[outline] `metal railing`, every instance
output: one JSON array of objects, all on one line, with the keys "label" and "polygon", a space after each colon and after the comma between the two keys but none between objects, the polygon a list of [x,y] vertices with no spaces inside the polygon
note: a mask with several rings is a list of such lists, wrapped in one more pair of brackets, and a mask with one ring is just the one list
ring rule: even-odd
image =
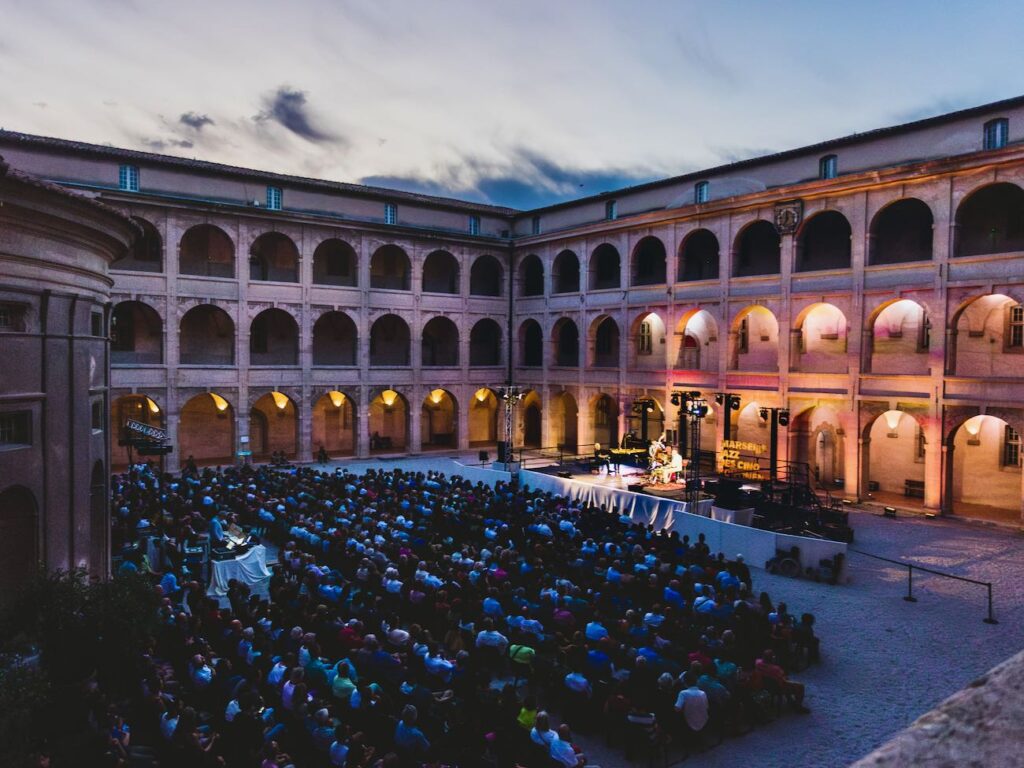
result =
[{"label": "metal railing", "polygon": [[863,551],[852,547],[847,547],[849,551],[907,568],[908,579],[907,588],[907,594],[903,597],[904,601],[912,603],[917,602],[917,598],[913,595],[913,573],[915,569],[924,572],[985,587],[987,592],[987,615],[983,622],[989,624],[999,624],[994,616],[993,605],[993,594],[992,583],[973,579],[943,572],[905,561],[891,559]]}]

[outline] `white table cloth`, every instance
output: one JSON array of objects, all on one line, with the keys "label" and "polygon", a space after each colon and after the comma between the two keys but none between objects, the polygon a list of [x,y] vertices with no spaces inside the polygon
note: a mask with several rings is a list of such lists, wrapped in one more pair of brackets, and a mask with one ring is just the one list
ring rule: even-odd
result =
[{"label": "white table cloth", "polygon": [[234,579],[253,588],[270,578],[271,574],[266,565],[266,550],[264,546],[258,544],[244,554],[231,560],[211,561],[211,579],[208,591],[209,596],[223,597],[227,594],[230,580]]}]

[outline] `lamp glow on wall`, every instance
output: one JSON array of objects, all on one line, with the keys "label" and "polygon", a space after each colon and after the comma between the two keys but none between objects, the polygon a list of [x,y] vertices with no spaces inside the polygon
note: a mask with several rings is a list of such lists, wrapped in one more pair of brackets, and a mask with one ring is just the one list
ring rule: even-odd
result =
[{"label": "lamp glow on wall", "polygon": [[289,400],[287,396],[282,393],[275,390],[271,392],[272,399],[279,410],[283,410],[287,407]]},{"label": "lamp glow on wall", "polygon": [[886,437],[894,438],[898,438],[898,433],[897,429],[903,414],[901,411],[895,410],[890,410],[883,413],[882,415],[889,430]]},{"label": "lamp glow on wall", "polygon": [[344,393],[339,391],[333,390],[328,392],[328,395],[334,407],[339,408],[343,405],[345,397]]},{"label": "lamp glow on wall", "polygon": [[381,392],[381,398],[383,403],[386,408],[391,408],[397,400],[398,394],[395,390],[389,388]]},{"label": "lamp glow on wall", "polygon": [[971,418],[964,422],[963,426],[968,436],[967,445],[974,446],[979,446],[981,443],[979,436],[982,427],[986,416],[982,415],[978,415]]},{"label": "lamp glow on wall", "polygon": [[438,388],[440,389],[435,389],[430,392],[429,397],[430,400],[433,404],[438,405],[442,402],[445,394],[445,390]]},{"label": "lamp glow on wall", "polygon": [[475,395],[475,399],[480,403],[486,402],[489,392],[488,388],[481,388],[476,391]]},{"label": "lamp glow on wall", "polygon": [[155,415],[159,413],[160,409],[157,403],[150,398],[146,397],[146,401],[150,412]]}]

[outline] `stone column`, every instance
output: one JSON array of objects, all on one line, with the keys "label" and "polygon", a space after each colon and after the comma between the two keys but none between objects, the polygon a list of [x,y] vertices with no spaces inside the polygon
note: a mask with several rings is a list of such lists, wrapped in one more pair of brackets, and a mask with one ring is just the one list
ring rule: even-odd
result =
[{"label": "stone column", "polygon": [[475,389],[471,386],[463,386],[458,390],[459,396],[455,414],[456,424],[456,447],[461,451],[469,451],[469,426],[470,414],[475,405]]},{"label": "stone column", "polygon": [[790,371],[800,371],[801,348],[803,333],[802,328],[790,328],[789,354],[788,357]]},{"label": "stone column", "polygon": [[943,477],[942,452],[934,448],[942,444],[942,416],[936,407],[936,412],[930,414],[929,421],[924,430],[926,443],[924,460],[925,466],[925,485],[924,506],[930,509],[941,510],[942,498],[942,483]]},{"label": "stone column", "polygon": [[409,401],[407,410],[408,420],[408,453],[417,454],[422,451],[422,420],[423,394],[418,387],[412,387],[406,395]]},{"label": "stone column", "polygon": [[859,437],[857,454],[859,458],[853,476],[856,480],[855,487],[848,488],[849,494],[857,500],[861,500],[866,497],[868,490],[868,483],[870,471],[870,438],[864,437]]},{"label": "stone column", "polygon": [[874,332],[872,323],[872,327],[866,327],[862,328],[861,337],[861,349],[860,364],[862,373],[872,373],[872,359],[874,344]]},{"label": "stone column", "polygon": [[369,415],[371,399],[369,395],[370,388],[364,386],[359,388],[359,400],[354,428],[355,432],[354,439],[356,456],[360,458],[369,458]]}]

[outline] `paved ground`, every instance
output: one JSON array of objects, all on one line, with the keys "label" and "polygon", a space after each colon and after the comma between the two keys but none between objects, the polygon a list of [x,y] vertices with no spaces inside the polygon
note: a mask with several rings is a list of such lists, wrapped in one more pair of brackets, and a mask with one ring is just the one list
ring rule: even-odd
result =
[{"label": "paved ground", "polygon": [[[918,603],[906,603],[906,569],[852,551],[849,557],[850,584],[835,586],[799,581],[755,571],[755,589],[767,589],[774,600],[786,600],[792,613],[811,612],[817,616],[816,628],[822,639],[822,662],[797,677],[808,685],[809,716],[790,715],[686,761],[686,765],[756,768],[776,766],[827,768],[845,766],[868,753],[933,706],[1024,647],[1024,535],[991,526],[903,516],[891,521],[870,512],[852,512],[851,516],[857,539],[855,549],[895,559],[902,558],[930,568],[993,583],[997,625],[985,625],[986,595],[984,587],[915,572],[914,589]],[[604,767],[626,764],[622,754],[595,743],[586,745],[595,762]],[[439,458],[394,461],[404,468],[432,466],[451,472],[452,462]],[[380,462],[353,462],[353,468]]]}]

